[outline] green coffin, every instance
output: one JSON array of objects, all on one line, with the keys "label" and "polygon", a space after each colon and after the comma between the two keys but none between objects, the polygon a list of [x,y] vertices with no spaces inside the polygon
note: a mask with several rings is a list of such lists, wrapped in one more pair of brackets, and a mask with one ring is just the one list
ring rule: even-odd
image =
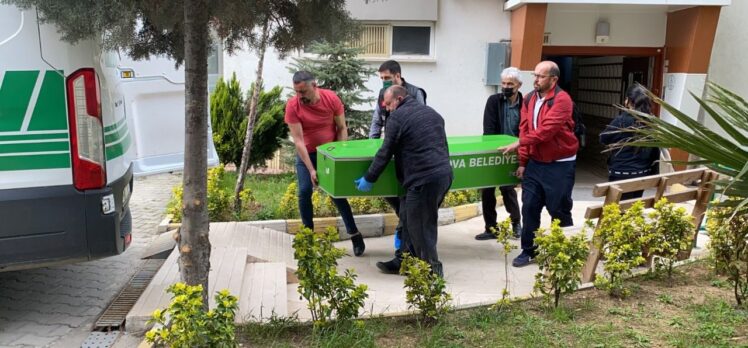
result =
[{"label": "green coffin", "polygon": [[[359,196],[399,196],[404,194],[404,190],[396,178],[394,158],[387,166],[370,192],[361,192],[356,189],[354,181],[365,174],[382,143],[383,139],[367,139],[342,142],[332,142],[317,147],[317,173],[320,187],[328,194],[337,198]],[[508,145],[516,141],[515,137],[504,135],[489,135],[487,136],[464,136],[448,137],[450,160],[454,174],[454,180],[451,189],[455,190],[498,186],[519,183],[518,179],[513,175],[518,166],[517,154],[503,155],[498,152],[497,148]]]}]

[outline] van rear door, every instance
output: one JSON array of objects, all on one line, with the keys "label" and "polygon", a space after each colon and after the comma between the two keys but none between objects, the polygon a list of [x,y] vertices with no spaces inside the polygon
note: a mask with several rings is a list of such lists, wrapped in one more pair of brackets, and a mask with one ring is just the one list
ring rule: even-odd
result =
[{"label": "van rear door", "polygon": [[[164,57],[153,57],[148,60],[136,61],[117,51],[110,51],[101,53],[101,66],[114,100],[123,104],[134,149],[133,171],[134,175],[147,175],[183,169],[184,155],[185,111],[185,81],[183,65],[176,69],[174,61]],[[213,142],[209,125],[207,154],[209,166],[218,165],[218,158]]]}]

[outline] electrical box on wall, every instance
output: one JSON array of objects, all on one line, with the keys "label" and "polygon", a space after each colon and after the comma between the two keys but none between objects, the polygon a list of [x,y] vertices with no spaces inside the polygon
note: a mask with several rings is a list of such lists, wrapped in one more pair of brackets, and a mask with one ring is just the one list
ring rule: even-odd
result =
[{"label": "electrical box on wall", "polygon": [[510,66],[510,42],[500,42],[498,43],[488,43],[487,47],[486,72],[484,80],[486,86],[501,86],[501,79],[500,74],[505,68]]}]

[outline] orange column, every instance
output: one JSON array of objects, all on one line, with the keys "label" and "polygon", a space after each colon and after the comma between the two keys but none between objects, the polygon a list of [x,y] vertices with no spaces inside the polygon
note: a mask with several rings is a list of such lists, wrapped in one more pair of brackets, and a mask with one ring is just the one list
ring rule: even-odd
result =
[{"label": "orange column", "polygon": [[525,71],[530,71],[534,70],[536,64],[540,62],[542,51],[542,47],[547,8],[547,4],[528,4],[512,11],[511,24],[511,65]]},{"label": "orange column", "polygon": [[[721,7],[717,6],[699,6],[669,13],[667,21],[666,44],[666,59],[668,63],[668,73],[707,74]],[[679,149],[671,149],[671,156],[674,161],[688,161],[689,153]],[[685,166],[675,166],[677,170],[685,169]]]}]

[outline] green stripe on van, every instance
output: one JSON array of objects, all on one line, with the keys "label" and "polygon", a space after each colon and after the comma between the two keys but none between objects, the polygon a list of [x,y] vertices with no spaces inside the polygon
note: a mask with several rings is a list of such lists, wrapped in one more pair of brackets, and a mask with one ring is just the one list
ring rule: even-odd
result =
[{"label": "green stripe on van", "polygon": [[65,94],[65,89],[64,80],[61,72],[48,70],[45,74],[42,84],[29,125],[28,130],[32,131],[39,130],[63,130],[67,129]]},{"label": "green stripe on van", "polygon": [[131,144],[131,138],[129,132],[121,142],[114,145],[107,145],[106,150],[106,159],[111,160],[115,158],[123,155],[129,148]]},{"label": "green stripe on van", "polygon": [[124,127],[119,130],[119,131],[111,133],[105,135],[105,140],[104,140],[106,144],[110,144],[116,142],[121,139],[128,133],[128,127]]},{"label": "green stripe on van", "polygon": [[8,135],[4,135],[0,134],[0,142],[5,141],[32,140],[39,140],[58,139],[62,139],[67,140],[69,136],[66,130],[64,133],[42,134],[24,134]]},{"label": "green stripe on van", "polygon": [[[0,153],[6,153],[4,154],[12,153],[35,152],[58,151],[70,151],[69,145],[67,141],[54,142],[45,142],[29,143],[7,144],[0,144]],[[1,162],[5,157],[0,157]]]},{"label": "green stripe on van", "polygon": [[32,170],[39,169],[46,169],[67,168],[71,168],[70,161],[71,161],[69,153],[61,153],[59,154],[27,155],[9,156],[0,157],[0,171]]},{"label": "green stripe on van", "polygon": [[119,120],[119,121],[112,125],[104,127],[104,132],[106,133],[114,130],[120,127],[126,120],[126,119],[124,116],[123,118]]},{"label": "green stripe on van", "polygon": [[35,86],[39,71],[6,71],[4,78],[0,87],[0,132],[5,131],[19,131],[22,126],[24,117],[28,107]]}]

